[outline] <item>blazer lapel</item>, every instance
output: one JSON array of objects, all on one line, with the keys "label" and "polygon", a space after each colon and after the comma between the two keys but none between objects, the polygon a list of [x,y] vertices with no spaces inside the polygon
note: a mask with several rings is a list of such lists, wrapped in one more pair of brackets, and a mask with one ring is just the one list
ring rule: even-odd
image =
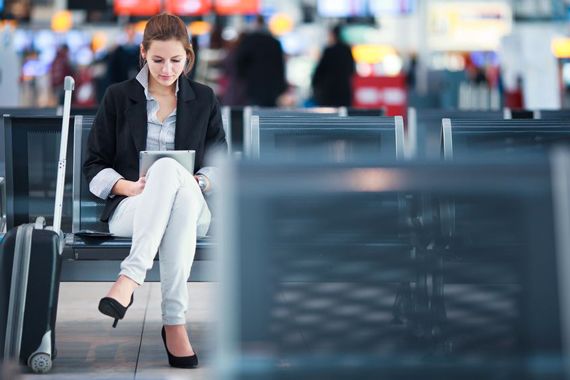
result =
[{"label": "blazer lapel", "polygon": [[179,79],[179,93],[177,101],[176,121],[175,140],[175,150],[187,150],[189,149],[196,150],[198,146],[198,141],[200,137],[200,131],[195,122],[198,118],[199,108],[196,103],[196,97],[195,93],[191,87],[189,82],[186,78],[181,76]]},{"label": "blazer lapel", "polygon": [[126,116],[129,129],[133,137],[135,146],[138,152],[146,149],[147,131],[148,126],[147,115],[147,102],[142,85],[135,79],[132,79],[129,91],[129,97],[131,101],[131,105],[126,111]]}]

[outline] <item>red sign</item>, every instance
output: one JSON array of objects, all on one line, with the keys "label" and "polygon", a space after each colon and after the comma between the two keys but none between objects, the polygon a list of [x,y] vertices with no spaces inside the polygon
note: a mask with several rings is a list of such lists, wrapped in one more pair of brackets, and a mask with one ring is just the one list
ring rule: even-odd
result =
[{"label": "red sign", "polygon": [[407,103],[407,97],[405,76],[387,77],[367,77],[355,76],[353,82],[353,106],[356,108],[385,108],[387,116],[391,116],[406,115]]},{"label": "red sign", "polygon": [[123,16],[152,16],[160,13],[160,0],[114,0],[114,10],[115,14]]},{"label": "red sign", "polygon": [[209,13],[211,9],[211,0],[165,0],[165,10],[170,13],[182,16],[186,16],[203,15]]},{"label": "red sign", "polygon": [[215,12],[220,15],[229,15],[252,14],[258,14],[260,11],[260,0],[215,0]]}]

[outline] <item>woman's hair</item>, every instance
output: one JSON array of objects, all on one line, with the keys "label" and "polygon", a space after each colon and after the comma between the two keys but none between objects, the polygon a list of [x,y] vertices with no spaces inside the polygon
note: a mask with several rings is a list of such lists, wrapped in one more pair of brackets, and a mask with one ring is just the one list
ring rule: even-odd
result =
[{"label": "woman's hair", "polygon": [[[187,64],[184,70],[184,75],[187,75],[191,70],[195,62],[195,54],[192,46],[189,40],[187,28],[183,21],[177,16],[166,13],[161,13],[150,18],[150,19],[146,25],[144,31],[142,44],[145,51],[148,51],[152,42],[155,41],[165,41],[174,39],[181,42],[186,52],[187,60]],[[145,63],[141,55],[140,60],[141,66]]]}]

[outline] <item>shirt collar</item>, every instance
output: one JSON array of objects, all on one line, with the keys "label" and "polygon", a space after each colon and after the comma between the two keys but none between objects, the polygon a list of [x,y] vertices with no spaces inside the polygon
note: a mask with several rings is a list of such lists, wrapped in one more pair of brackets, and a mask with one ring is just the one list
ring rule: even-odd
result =
[{"label": "shirt collar", "polygon": [[[150,95],[149,90],[149,83],[148,79],[149,73],[148,66],[145,62],[145,64],[143,67],[139,72],[136,77],[136,80],[143,86],[146,99],[148,100],[152,100],[154,98]],[[177,78],[176,82],[176,86],[175,95],[177,95],[179,90],[179,81]]]}]

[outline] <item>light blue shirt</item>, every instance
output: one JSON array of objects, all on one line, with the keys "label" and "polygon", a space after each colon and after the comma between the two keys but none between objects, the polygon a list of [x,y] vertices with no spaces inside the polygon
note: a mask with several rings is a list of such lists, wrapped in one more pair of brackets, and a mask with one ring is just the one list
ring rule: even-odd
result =
[{"label": "light blue shirt", "polygon": [[[146,150],[160,151],[176,149],[174,144],[176,125],[176,108],[166,117],[162,123],[158,120],[157,113],[159,109],[159,104],[149,92],[148,76],[149,72],[146,64],[137,75],[136,80],[143,86],[145,95],[147,102],[147,133]],[[116,182],[124,177],[111,168],[107,168],[100,171],[92,180],[89,185],[90,191],[96,196],[102,199],[113,197],[111,191]],[[211,167],[204,167],[199,170],[198,174],[206,176],[210,181],[210,186],[213,187],[215,173],[215,169]],[[179,85],[176,81],[176,96],[179,90]]]}]

